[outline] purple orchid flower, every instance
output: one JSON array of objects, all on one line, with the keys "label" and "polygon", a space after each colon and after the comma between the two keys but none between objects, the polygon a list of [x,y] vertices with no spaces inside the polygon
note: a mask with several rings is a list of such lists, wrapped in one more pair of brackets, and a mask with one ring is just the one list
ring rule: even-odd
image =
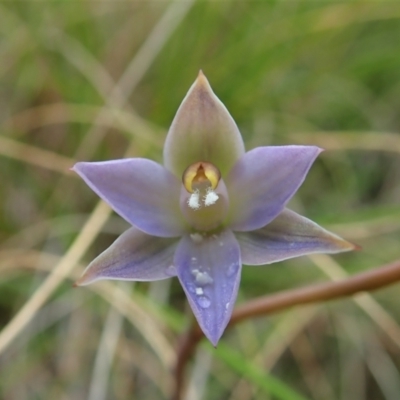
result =
[{"label": "purple orchid flower", "polygon": [[355,246],[285,207],[302,183],[309,169],[322,149],[312,146],[280,146],[258,147],[246,153],[240,133],[230,114],[213,92],[205,76],[201,72],[180,106],[167,136],[164,148],[164,166],[148,159],[137,158],[98,162],[79,162],[73,168],[95,192],[132,226],[90,264],[76,284],[82,286],[101,279],[151,281],[178,276],[198,323],[209,340],[216,346],[230,319],[238,292],[242,264],[256,265],[267,264],[311,253],[333,253],[352,250]]}]

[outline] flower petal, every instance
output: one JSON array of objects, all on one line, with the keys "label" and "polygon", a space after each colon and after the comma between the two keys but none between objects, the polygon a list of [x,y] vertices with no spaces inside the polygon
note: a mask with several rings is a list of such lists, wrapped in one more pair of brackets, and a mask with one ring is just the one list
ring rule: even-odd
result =
[{"label": "flower petal", "polygon": [[236,124],[226,108],[213,92],[204,74],[200,71],[198,77],[190,89],[179,108],[168,133],[164,148],[164,165],[180,178],[185,169],[190,165],[200,161],[204,161],[212,163],[220,170],[222,174],[226,174],[237,160],[244,154],[244,146],[242,138]]},{"label": "flower petal", "polygon": [[235,231],[247,231],[262,228],[276,217],[295,193],[303,182],[308,171],[316,157],[323,150],[313,146],[277,146],[273,147],[258,147],[246,153],[235,165],[225,181],[228,190],[230,202],[230,227]]},{"label": "flower petal", "polygon": [[239,245],[231,231],[227,230],[217,234],[206,236],[196,233],[184,236],[178,245],[175,255],[174,261],[180,281],[185,291],[194,314],[203,332],[212,343],[216,345],[230,319],[236,298],[240,281],[241,270],[240,251]]},{"label": "flower petal", "polygon": [[130,223],[146,233],[157,236],[166,237],[180,236],[184,230],[184,225],[179,206],[180,189],[181,183],[166,169],[153,161],[139,158],[99,162],[79,162],[72,169],[79,174],[91,188],[119,214]]},{"label": "flower petal", "polygon": [[237,232],[236,235],[240,245],[242,258],[242,263],[250,265],[256,265],[267,264],[303,255],[314,253],[335,253],[357,249],[357,246],[324,229],[312,221],[290,210],[286,209],[270,223],[261,229],[249,232]]},{"label": "flower petal", "polygon": [[173,264],[173,258],[178,239],[162,238],[148,235],[133,227],[121,234],[112,245],[91,262],[80,279],[76,283],[77,286],[86,285],[95,281],[105,279],[149,281],[165,279],[176,275],[176,270]]}]

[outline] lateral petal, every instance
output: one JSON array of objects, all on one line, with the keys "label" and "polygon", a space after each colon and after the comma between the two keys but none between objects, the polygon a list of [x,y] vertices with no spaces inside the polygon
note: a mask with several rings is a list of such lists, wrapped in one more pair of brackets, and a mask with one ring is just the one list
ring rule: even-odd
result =
[{"label": "lateral petal", "polygon": [[322,150],[316,146],[270,146],[256,148],[246,153],[235,165],[225,181],[228,190],[230,202],[230,226],[233,231],[248,231],[261,228],[278,216],[285,206],[301,185],[315,159]]},{"label": "lateral petal", "polygon": [[176,275],[176,270],[173,264],[174,252],[179,239],[163,238],[148,235],[133,226],[117,238],[115,242],[89,264],[82,276],[76,283],[77,286],[86,285],[98,280],[111,279],[115,280],[150,281],[165,279]]},{"label": "lateral petal", "polygon": [[197,234],[185,235],[179,243],[175,254],[174,263],[177,269],[178,276],[187,296],[189,303],[200,326],[207,338],[216,346],[230,319],[236,298],[240,281],[241,271],[240,249],[237,241],[231,231],[226,230],[221,233],[207,236]]},{"label": "lateral petal", "polygon": [[353,250],[357,248],[357,246],[326,230],[312,221],[286,208],[278,217],[264,227],[260,229],[248,232],[236,232],[236,237],[240,245],[242,258],[242,263],[250,265],[258,265],[267,264],[295,257],[313,253],[335,253]]},{"label": "lateral petal", "polygon": [[94,191],[105,201],[121,216],[130,223],[148,234],[163,237],[171,237],[180,236],[184,230],[184,223],[179,206],[180,190],[181,184],[178,179],[162,166],[151,160],[140,158],[134,158],[99,162],[79,162],[73,168],[84,180],[89,186]]}]

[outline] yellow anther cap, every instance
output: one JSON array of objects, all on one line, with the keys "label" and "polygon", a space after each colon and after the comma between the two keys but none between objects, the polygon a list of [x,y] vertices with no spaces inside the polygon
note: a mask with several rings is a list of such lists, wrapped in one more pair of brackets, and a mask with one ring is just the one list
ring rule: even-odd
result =
[{"label": "yellow anther cap", "polygon": [[185,188],[189,193],[193,193],[198,189],[202,187],[208,187],[212,189],[212,190],[216,189],[221,178],[220,170],[211,163],[201,161],[191,165],[185,170],[182,177],[182,181]]}]

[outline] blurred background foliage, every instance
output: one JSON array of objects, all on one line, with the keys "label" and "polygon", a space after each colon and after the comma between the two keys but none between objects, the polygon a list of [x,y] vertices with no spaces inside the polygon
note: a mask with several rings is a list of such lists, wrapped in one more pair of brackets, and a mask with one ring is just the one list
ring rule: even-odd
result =
[{"label": "blurred background foliage", "polygon": [[[167,399],[171,393],[176,340],[193,319],[178,280],[120,285],[110,281],[72,290],[71,285],[87,263],[108,246],[128,225],[119,217],[108,212],[86,185],[68,170],[76,160],[103,160],[135,155],[162,161],[162,144],[173,116],[200,68],[238,123],[248,149],[260,145],[315,144],[325,148],[290,206],[364,248],[359,252],[335,256],[315,255],[263,267],[244,267],[238,302],[275,291],[319,281],[336,279],[399,259],[400,219],[400,3],[393,1],[157,1],[20,1],[0,2],[0,328],[0,399]],[[186,399],[232,399],[398,400],[400,391],[400,334],[399,285],[372,293],[325,304],[301,307],[272,316],[250,320],[226,332],[217,351],[203,344],[187,371]]]}]

